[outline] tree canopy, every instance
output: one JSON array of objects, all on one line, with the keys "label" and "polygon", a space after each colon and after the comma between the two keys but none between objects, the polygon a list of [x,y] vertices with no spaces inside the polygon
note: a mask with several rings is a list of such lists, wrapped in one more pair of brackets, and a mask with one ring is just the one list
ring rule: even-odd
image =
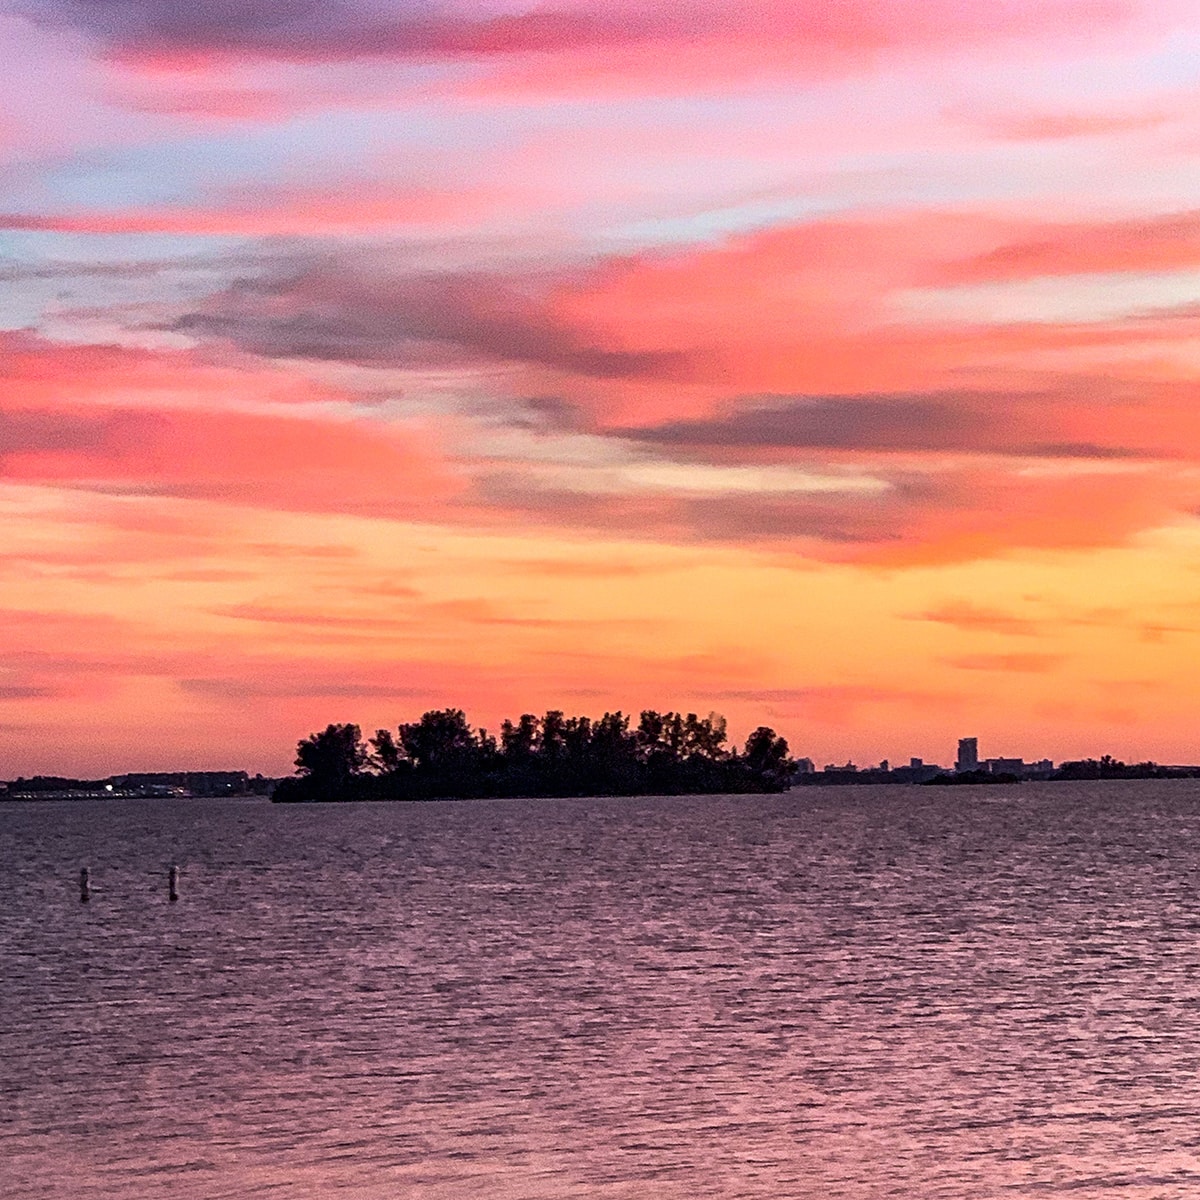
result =
[{"label": "tree canopy", "polygon": [[473,730],[461,708],[428,711],[418,720],[378,731],[365,743],[358,725],[335,724],[298,742],[295,777],[282,782],[274,797],[281,801],[395,799],[399,800],[519,796],[559,796],[765,792],[781,790],[789,785],[794,766],[786,740],[764,725],[753,731],[741,752],[727,745],[726,721],[720,716],[643,711],[636,726],[622,712],[610,712],[597,719],[552,710],[539,717],[530,713],[502,723],[498,738],[484,729]]}]

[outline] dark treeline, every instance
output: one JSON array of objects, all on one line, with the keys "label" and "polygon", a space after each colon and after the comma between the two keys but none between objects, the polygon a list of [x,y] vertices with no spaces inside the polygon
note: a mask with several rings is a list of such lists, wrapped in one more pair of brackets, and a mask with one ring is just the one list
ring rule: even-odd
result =
[{"label": "dark treeline", "polygon": [[1107,754],[1098,759],[1091,759],[1063,762],[1051,778],[1062,780],[1130,779],[1167,778],[1188,778],[1196,776],[1200,768],[1164,766],[1151,761],[1132,764],[1127,764]]},{"label": "dark treeline", "polygon": [[542,718],[530,714],[503,723],[498,738],[483,729],[473,730],[461,709],[426,712],[418,721],[400,725],[396,733],[383,728],[365,743],[358,725],[335,724],[298,742],[297,775],[281,782],[274,794],[275,801],[413,800],[451,798],[772,792],[788,787],[794,767],[785,740],[764,725],[753,732],[740,752],[728,745],[724,718],[644,711],[636,727],[619,711],[594,720],[550,710]]},{"label": "dark treeline", "polygon": [[942,773],[924,781],[924,786],[944,786],[982,784],[986,785],[997,784],[1014,784],[1022,782],[1021,778],[1015,774],[1006,772],[994,773],[983,770],[970,770],[965,772],[951,773]]},{"label": "dark treeline", "polygon": [[10,790],[33,794],[72,790],[85,791],[102,791],[110,779],[88,780],[54,776],[35,776],[30,778],[19,777],[8,784]]},{"label": "dark treeline", "polygon": [[[1164,766],[1151,761],[1128,764],[1109,755],[1097,758],[1061,762],[1058,769],[1036,778],[1045,781],[1136,780],[1141,779],[1179,779],[1200,777],[1200,766]],[[926,786],[1019,783],[1026,781],[1017,775],[1008,773],[993,773],[983,769],[963,772],[943,773],[925,781]]]}]

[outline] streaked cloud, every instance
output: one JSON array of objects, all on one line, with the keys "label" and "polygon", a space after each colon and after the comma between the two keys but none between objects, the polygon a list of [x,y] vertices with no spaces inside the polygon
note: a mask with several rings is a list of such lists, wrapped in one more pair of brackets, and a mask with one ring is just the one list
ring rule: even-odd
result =
[{"label": "streaked cloud", "polygon": [[849,58],[886,47],[972,45],[1000,38],[1034,38],[1128,18],[1134,6],[1117,0],[1038,0],[1037,4],[1002,0],[984,9],[945,0],[850,0],[834,7],[805,0],[775,0],[757,5],[699,0],[667,9],[621,0],[607,0],[589,7],[501,2],[436,4],[426,0],[341,0],[317,7],[302,0],[201,0],[182,8],[168,0],[51,0],[32,10],[39,20],[75,25],[101,40],[111,51],[125,56],[247,54],[298,60],[383,57],[480,58],[670,46],[688,49],[699,43],[766,47],[783,42],[805,54]]}]

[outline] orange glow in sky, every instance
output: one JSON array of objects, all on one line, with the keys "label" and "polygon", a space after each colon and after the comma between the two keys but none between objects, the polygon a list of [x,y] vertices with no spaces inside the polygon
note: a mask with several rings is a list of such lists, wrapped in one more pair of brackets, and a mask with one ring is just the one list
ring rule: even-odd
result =
[{"label": "orange glow in sky", "polygon": [[486,727],[523,711],[663,708],[727,714],[735,738],[766,722],[816,761],[952,760],[957,737],[977,735],[984,754],[1200,761],[1200,163],[1200,9],[1163,0],[722,0],[679,5],[425,1],[49,1],[0,9],[0,275],[0,775],[228,766],[286,773],[297,737],[340,719],[374,729],[452,704]]}]

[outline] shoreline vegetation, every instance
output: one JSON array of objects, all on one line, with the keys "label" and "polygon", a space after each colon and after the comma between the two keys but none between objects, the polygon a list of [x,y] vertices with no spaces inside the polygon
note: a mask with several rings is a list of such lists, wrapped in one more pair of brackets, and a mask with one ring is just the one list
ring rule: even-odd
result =
[{"label": "shoreline vegetation", "polygon": [[417,721],[399,725],[396,732],[381,728],[366,742],[357,724],[332,724],[297,743],[296,775],[279,782],[272,799],[279,803],[663,794],[667,795],[782,792],[791,785],[795,768],[786,740],[764,725],[754,730],[741,750],[728,745],[724,717],[643,711],[635,727],[630,716],[615,711],[594,719],[553,710],[540,717],[525,713],[516,722],[504,720],[498,735],[471,728],[462,709],[428,711]]},{"label": "shoreline vegetation", "polygon": [[504,724],[500,740],[470,730],[459,710],[441,710],[397,732],[380,730],[365,744],[357,726],[335,725],[298,743],[297,775],[283,779],[238,771],[135,772],[91,780],[45,775],[0,782],[0,801],[21,801],[271,797],[283,802],[621,795],[779,792],[794,787],[893,785],[930,787],[1131,780],[1180,780],[1200,777],[1200,766],[1163,765],[1152,761],[1128,763],[1109,756],[1062,762],[1058,768],[1019,775],[991,770],[947,771],[935,767],[924,776],[915,768],[826,768],[818,773],[789,757],[787,743],[764,726],[754,733],[741,753],[725,748],[724,722],[714,714],[701,721],[693,715],[644,713],[636,730],[620,712],[595,721],[553,713]]},{"label": "shoreline vegetation", "polygon": [[923,777],[914,777],[914,768],[898,768],[889,770],[827,767],[824,771],[797,774],[792,786],[803,787],[894,785],[931,787],[1063,782],[1187,779],[1200,777],[1200,766],[1163,765],[1150,760],[1129,764],[1108,755],[1099,758],[1065,761],[1056,769],[1018,774],[1010,772],[979,769],[960,771],[932,768],[933,773]]}]

